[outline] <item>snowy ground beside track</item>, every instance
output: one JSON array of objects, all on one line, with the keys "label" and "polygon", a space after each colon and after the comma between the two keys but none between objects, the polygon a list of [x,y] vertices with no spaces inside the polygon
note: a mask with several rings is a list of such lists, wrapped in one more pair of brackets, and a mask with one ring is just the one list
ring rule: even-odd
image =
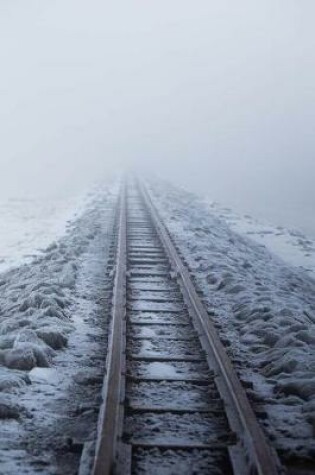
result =
[{"label": "snowy ground beside track", "polygon": [[[151,182],[151,189],[162,216],[193,274],[216,324],[223,341],[243,380],[247,381],[248,393],[257,411],[266,413],[268,417],[261,422],[284,460],[292,464],[295,457],[315,460],[315,281],[312,277],[313,269],[309,260],[305,271],[300,260],[295,261],[298,267],[293,266],[292,256],[296,250],[296,259],[304,253],[313,253],[313,243],[300,235],[295,236],[284,230],[279,233],[281,252],[277,252],[276,232],[262,234],[254,222],[248,222],[246,227],[230,210],[223,210],[217,205],[211,205],[194,195],[161,182]],[[286,239],[290,242],[283,246]],[[272,239],[265,238],[272,235]]]},{"label": "snowy ground beside track", "polygon": [[13,267],[29,262],[52,242],[63,235],[66,231],[68,224],[80,214],[97,193],[97,189],[95,188],[77,196],[72,196],[67,198],[45,197],[24,197],[5,199],[0,199],[0,273],[5,271]]},{"label": "snowy ground beside track", "polygon": [[[33,237],[32,257],[24,255],[26,248],[31,249],[31,237],[28,243],[14,250],[15,234],[4,255],[9,268],[0,275],[0,473],[6,475],[18,473],[31,474],[38,473],[47,474],[76,473],[83,445],[88,446],[94,438],[90,428],[95,428],[98,413],[106,353],[109,304],[106,298],[106,267],[113,226],[114,210],[117,199],[118,188],[117,184],[93,191],[79,208],[70,206],[60,212],[55,211],[50,218],[46,216],[45,207],[37,214],[30,211],[32,223],[30,227]],[[49,246],[41,251],[36,250],[49,242]],[[46,218],[41,222],[41,212]]]},{"label": "snowy ground beside track", "polygon": [[272,224],[258,220],[248,215],[241,215],[234,212],[231,209],[221,206],[217,203],[209,200],[205,200],[205,204],[213,215],[226,222],[230,228],[240,234],[248,237],[260,244],[267,247],[270,251],[291,265],[307,272],[311,277],[315,278],[315,239],[306,235],[298,230],[292,229],[288,229],[282,226],[276,226]]}]

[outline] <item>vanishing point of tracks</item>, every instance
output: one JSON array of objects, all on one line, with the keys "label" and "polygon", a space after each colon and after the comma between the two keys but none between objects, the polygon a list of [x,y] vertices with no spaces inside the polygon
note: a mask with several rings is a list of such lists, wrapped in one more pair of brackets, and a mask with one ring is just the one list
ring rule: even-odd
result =
[{"label": "vanishing point of tracks", "polygon": [[167,475],[174,474],[275,475],[280,473],[279,462],[261,430],[244,391],[186,268],[156,210],[146,189],[133,182],[125,186],[121,192],[115,249],[115,274],[113,294],[112,319],[103,392],[103,404],[100,411],[96,452],[94,462],[93,474],[146,474]]}]

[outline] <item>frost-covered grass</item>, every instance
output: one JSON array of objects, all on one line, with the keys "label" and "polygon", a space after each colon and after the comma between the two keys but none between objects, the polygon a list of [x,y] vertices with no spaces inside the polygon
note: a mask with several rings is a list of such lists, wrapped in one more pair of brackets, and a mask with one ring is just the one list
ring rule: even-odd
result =
[{"label": "frost-covered grass", "polygon": [[[1,427],[0,446],[0,473],[58,473],[58,464],[63,463],[67,473],[76,473],[79,451],[74,452],[72,439],[84,443],[93,424],[81,421],[82,417],[87,421],[95,421],[97,410],[78,409],[84,401],[91,408],[99,394],[103,375],[102,363],[105,359],[106,345],[105,337],[107,317],[105,284],[108,249],[112,234],[113,214],[117,193],[117,186],[98,191],[79,217],[70,223],[65,235],[51,244],[30,262],[0,274],[0,423]],[[66,437],[70,432],[70,443]],[[75,423],[71,419],[72,411]]]},{"label": "frost-covered grass", "polygon": [[152,189],[162,215],[204,294],[206,303],[218,327],[223,340],[243,380],[247,382],[248,392],[257,410],[265,409],[268,416],[263,422],[270,437],[284,457],[315,457],[314,431],[315,425],[315,282],[307,273],[288,265],[261,245],[231,230],[224,220],[217,218],[196,196],[163,184],[153,183]]}]

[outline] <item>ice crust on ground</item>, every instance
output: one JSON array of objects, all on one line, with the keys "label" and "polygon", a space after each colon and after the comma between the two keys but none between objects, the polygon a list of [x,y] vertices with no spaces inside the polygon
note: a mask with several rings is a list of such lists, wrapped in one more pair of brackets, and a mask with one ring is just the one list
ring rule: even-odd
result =
[{"label": "ice crust on ground", "polygon": [[233,231],[227,223],[209,211],[209,207],[194,195],[160,182],[151,182],[151,189],[158,204],[158,208],[178,247],[195,277],[198,286],[203,292],[208,309],[217,326],[223,342],[248,390],[248,394],[258,411],[262,405],[268,416],[263,422],[270,437],[284,457],[290,458],[296,456],[315,458],[315,281],[304,271],[287,264],[264,246]]},{"label": "ice crust on ground", "polygon": [[[13,473],[62,473],[59,465],[64,453],[70,462],[62,461],[66,473],[76,473],[79,454],[66,440],[66,434],[70,433],[69,440],[79,438],[80,444],[86,441],[87,435],[95,425],[98,411],[90,406],[99,396],[102,383],[106,350],[106,328],[109,309],[104,288],[109,245],[112,237],[114,210],[118,192],[118,183],[95,192],[79,217],[70,223],[64,236],[52,243],[30,262],[0,274],[0,474]],[[83,399],[89,407],[78,410],[77,406]],[[84,422],[74,413],[83,414]],[[77,425],[71,419],[72,412]]]}]

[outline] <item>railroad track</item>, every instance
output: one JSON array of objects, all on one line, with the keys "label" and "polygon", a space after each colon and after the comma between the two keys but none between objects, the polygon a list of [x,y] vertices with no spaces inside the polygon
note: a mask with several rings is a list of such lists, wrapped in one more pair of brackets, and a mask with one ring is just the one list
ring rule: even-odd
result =
[{"label": "railroad track", "polygon": [[240,383],[189,275],[145,188],[133,182],[123,186],[120,201],[115,252],[115,274],[113,294],[112,319],[106,373],[103,390],[103,403],[100,412],[93,474],[195,474],[273,475],[282,473],[277,456],[267,443]]}]

